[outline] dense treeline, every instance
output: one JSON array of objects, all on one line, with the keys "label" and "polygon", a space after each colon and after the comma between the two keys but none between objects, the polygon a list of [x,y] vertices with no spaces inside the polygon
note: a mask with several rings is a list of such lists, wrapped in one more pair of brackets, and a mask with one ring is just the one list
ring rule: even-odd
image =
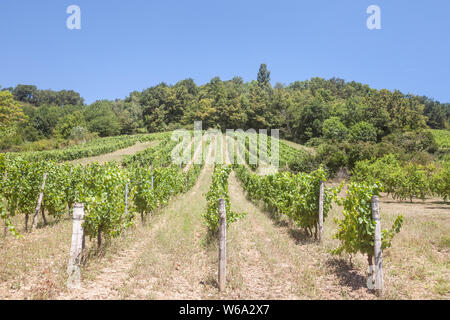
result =
[{"label": "dense treeline", "polygon": [[55,105],[59,106],[70,105],[84,105],[84,99],[80,95],[80,94],[72,90],[63,90],[59,91],[47,90],[40,90],[34,85],[26,85],[20,84],[13,88],[11,87],[2,89],[3,91],[7,91],[11,92],[15,100],[18,101],[31,104],[36,106],[47,105]]},{"label": "dense treeline", "polygon": [[71,91],[38,90],[35,86],[25,85],[3,89],[22,105],[24,117],[18,124],[0,139],[0,149],[11,150],[14,146],[45,139],[47,143],[35,144],[29,148],[47,149],[55,147],[47,139],[68,139],[77,134],[96,133],[102,137],[146,131],[150,132],[165,131],[181,127],[191,128],[194,120],[202,120],[204,129],[209,127],[228,128],[280,129],[282,138],[319,147],[325,141],[334,141],[335,148],[345,149],[345,142],[371,144],[385,142],[394,145],[406,138],[415,141],[419,132],[426,144],[433,138],[421,133],[424,128],[447,129],[450,110],[450,104],[442,104],[429,98],[412,95],[405,95],[398,91],[376,90],[360,83],[333,78],[329,80],[315,78],[305,81],[298,81],[286,86],[278,83],[273,88],[270,82],[270,73],[264,63],[258,72],[257,80],[245,82],[239,76],[225,82],[217,77],[198,87],[192,79],[181,80],[174,85],[160,84],[142,91],[135,91],[123,100],[119,99],[112,101],[104,100],[86,105],[78,93]]}]

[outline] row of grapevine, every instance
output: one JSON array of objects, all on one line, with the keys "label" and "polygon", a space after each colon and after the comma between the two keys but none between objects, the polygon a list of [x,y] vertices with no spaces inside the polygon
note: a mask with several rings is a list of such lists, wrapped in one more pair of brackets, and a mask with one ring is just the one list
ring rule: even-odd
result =
[{"label": "row of grapevine", "polygon": [[228,193],[228,179],[232,169],[232,166],[228,165],[229,166],[215,165],[212,177],[212,182],[209,190],[206,195],[207,205],[207,209],[203,216],[204,221],[212,235],[218,232],[219,225],[218,199],[224,199],[227,219],[227,226],[245,215],[245,213],[238,213],[231,210],[231,205]]},{"label": "row of grapevine", "polygon": [[[256,170],[261,163],[265,164],[269,164],[269,158],[272,157],[272,137],[268,135],[263,134],[235,133],[235,140],[239,137],[238,141],[238,145],[245,160],[249,167],[254,171]],[[302,150],[297,149],[278,139],[278,158],[280,168],[287,168],[292,171],[297,172],[298,170],[296,161],[300,158],[304,158],[307,152]],[[266,139],[266,143],[263,143],[262,139]],[[241,142],[245,140],[245,143]]]},{"label": "row of grapevine", "polygon": [[[48,161],[36,161],[32,162],[17,158],[9,159],[4,155],[0,155],[0,168],[3,178],[0,185],[1,211],[1,216],[9,227],[11,232],[17,235],[17,232],[11,222],[11,218],[18,213],[24,214],[26,221],[35,208],[43,177],[43,173],[47,172],[47,176],[42,207],[43,211],[59,220],[75,202],[84,203],[86,212],[84,224],[86,235],[97,238],[100,245],[102,234],[113,237],[118,235],[132,223],[135,212],[139,212],[143,215],[166,203],[171,196],[178,193],[187,191],[195,182],[202,167],[194,164],[186,174],[176,166],[163,167],[161,158],[155,159],[159,164],[151,169],[152,162],[129,162],[125,169],[114,163],[109,163],[101,165],[95,163],[86,166],[67,164],[59,164]],[[129,185],[129,197],[131,204],[129,214],[125,216],[125,186]],[[167,144],[154,148],[155,153],[163,154],[168,153]],[[153,180],[153,189],[148,184],[149,178]]]},{"label": "row of grapevine", "polygon": [[156,167],[163,166],[168,166],[172,161],[171,152],[178,143],[177,141],[172,141],[170,137],[171,136],[167,136],[159,143],[158,148],[149,148],[145,150],[136,153],[136,154],[125,157],[122,161],[122,165],[126,167],[131,165],[150,166]]},{"label": "row of grapevine", "polygon": [[382,158],[372,161],[366,160],[357,162],[353,171],[352,181],[357,182],[365,182],[371,185],[377,181],[382,183],[387,193],[392,195],[395,199],[405,200],[408,199],[412,202],[413,198],[425,200],[427,196],[437,196],[443,198],[445,202],[450,196],[450,162],[444,162],[441,164],[424,166],[419,164],[411,163],[402,163],[397,159],[395,155],[387,155]]},{"label": "row of grapevine", "polygon": [[[312,236],[312,228],[316,229],[315,235],[317,236],[318,217],[319,205],[319,187],[321,181],[326,181],[326,175],[322,167],[310,174],[301,173],[295,174],[288,172],[281,172],[274,174],[264,176],[260,176],[251,172],[244,166],[236,166],[235,171],[243,186],[251,199],[263,201],[274,215],[279,218],[283,214],[290,218],[299,227],[303,229]],[[336,199],[338,193],[343,186],[332,188],[325,188],[324,193],[324,200],[323,215],[325,219],[331,207],[333,199]]]},{"label": "row of grapevine", "polygon": [[[259,160],[257,154],[257,144],[258,142],[256,134],[250,135],[252,134],[240,133],[235,133],[234,138],[236,146],[237,151],[248,166],[251,170],[255,171],[259,165]],[[253,151],[256,150],[256,153],[249,150]],[[249,147],[251,143],[252,147]],[[236,163],[238,162],[233,162]]]},{"label": "row of grapevine", "polygon": [[[319,203],[319,191],[320,181],[325,181],[326,176],[322,167],[310,174],[301,173],[295,174],[288,172],[281,172],[273,175],[259,176],[249,171],[246,167],[241,165],[235,168],[236,174],[251,199],[263,201],[269,211],[279,218],[284,214],[295,222],[297,226],[303,229],[312,237],[313,236],[312,227],[316,228],[314,235],[317,240]],[[333,201],[344,208],[343,213],[344,217],[340,220],[335,218],[338,229],[333,238],[340,241],[339,246],[331,252],[335,255],[345,252],[351,255],[359,252],[367,255],[369,265],[373,266],[375,222],[372,218],[372,196],[378,195],[383,187],[379,184],[368,185],[363,183],[351,183],[348,187],[347,195],[344,199],[337,196],[343,185],[333,188],[324,188],[323,219],[325,220],[330,209]],[[395,220],[391,228],[382,230],[382,239],[381,248],[385,249],[391,246],[394,235],[399,232],[403,223],[403,216],[399,215]]]},{"label": "row of grapevine", "polygon": [[[336,200],[343,206],[343,216],[342,220],[336,219],[338,230],[332,237],[341,241],[338,247],[331,252],[335,254],[340,254],[345,252],[351,255],[359,252],[367,255],[369,267],[373,265],[375,225],[375,221],[372,218],[372,198],[374,195],[378,196],[382,190],[381,184],[350,183],[348,187],[346,198]],[[391,228],[382,230],[382,238],[381,248],[385,249],[391,246],[394,235],[399,232],[403,222],[403,216],[399,215],[395,220]]]},{"label": "row of grapevine", "polygon": [[11,153],[7,153],[8,158],[21,158],[29,161],[50,160],[59,162],[63,161],[67,161],[109,153],[121,149],[132,146],[138,142],[144,142],[162,139],[168,136],[168,133],[155,133],[151,134],[131,136],[121,136],[102,138],[98,139],[82,144],[77,145],[63,149],[45,151],[33,152]]}]

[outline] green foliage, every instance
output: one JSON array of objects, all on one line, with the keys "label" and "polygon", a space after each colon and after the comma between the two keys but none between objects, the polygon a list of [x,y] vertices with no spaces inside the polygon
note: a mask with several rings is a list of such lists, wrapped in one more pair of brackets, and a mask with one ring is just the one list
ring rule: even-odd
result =
[{"label": "green foliage", "polygon": [[351,127],[349,131],[349,140],[353,142],[360,142],[358,141],[367,142],[376,142],[377,138],[377,133],[375,127],[370,123],[363,121],[361,121]]},{"label": "green foliage", "polygon": [[446,161],[441,168],[437,169],[432,176],[429,184],[431,193],[436,196],[442,197],[445,202],[450,198],[450,161]]},{"label": "green foliage", "polygon": [[320,163],[324,164],[329,174],[333,176],[338,172],[340,168],[346,167],[348,161],[348,157],[344,150],[339,146],[335,144],[321,144],[317,149],[317,157]]},{"label": "green foliage", "polygon": [[[412,203],[413,197],[424,200],[427,196],[433,193],[443,197],[449,192],[445,190],[446,180],[444,176],[446,168],[441,169],[432,165],[426,166],[409,162],[405,163],[401,163],[395,155],[388,155],[384,157],[373,161],[364,160],[366,161],[357,162],[352,174],[352,181],[362,183],[362,182],[373,183],[380,180],[388,194],[392,194],[393,198],[404,200],[409,199]],[[436,187],[432,185],[433,177],[436,179]]]},{"label": "green foliage", "polygon": [[20,104],[14,101],[13,97],[11,93],[7,91],[0,91],[0,133],[2,135],[16,123],[25,120],[25,116],[23,112]]},{"label": "green foliage", "polygon": [[324,121],[322,130],[323,134],[323,136],[327,139],[338,141],[340,142],[345,140],[347,136],[348,132],[348,130],[338,117],[332,117]]},{"label": "green foliage", "polygon": [[429,194],[429,183],[425,168],[421,165],[410,163],[405,166],[402,171],[398,171],[394,174],[394,178],[396,181],[397,187],[394,191],[393,196],[402,200],[408,199],[409,198],[412,203],[413,198],[417,198],[425,200],[427,194]]},{"label": "green foliage", "polygon": [[[85,204],[84,228],[87,235],[92,238],[97,237],[100,245],[101,236],[116,237],[124,230],[134,223],[134,213],[139,212],[143,214],[150,212],[159,206],[165,205],[173,195],[189,190],[196,182],[201,169],[201,165],[193,165],[186,173],[177,166],[169,166],[172,144],[166,144],[156,147],[156,156],[149,158],[136,157],[134,162],[128,161],[127,167],[123,168],[113,162],[102,165],[95,163],[85,167],[68,163],[59,164],[51,161],[38,159],[25,160],[17,156],[12,157],[8,154],[0,154],[0,217],[14,234],[18,235],[10,219],[18,213],[28,215],[34,213],[44,174],[47,173],[42,209],[50,215],[58,219],[77,202]],[[129,185],[129,198],[132,203],[128,207],[128,215],[125,215],[125,187]],[[163,137],[167,140],[168,134],[148,135],[145,139]],[[151,176],[154,176],[154,188],[152,189],[150,183]],[[153,166],[152,171],[147,168]]]},{"label": "green foliage", "polygon": [[231,205],[228,193],[228,178],[232,168],[231,166],[226,166],[216,165],[213,172],[212,181],[210,188],[206,195],[207,205],[207,209],[203,216],[203,218],[211,234],[217,234],[219,227],[219,218],[218,205],[219,199],[224,199],[225,201],[226,218],[227,226],[241,218],[246,214],[244,213],[238,213],[231,210]]},{"label": "green foliage", "polygon": [[268,71],[267,66],[266,64],[261,64],[258,72],[257,79],[258,83],[261,85],[269,85],[270,83],[270,71]]},{"label": "green foliage", "polygon": [[[319,199],[319,191],[320,181],[326,182],[326,174],[324,169],[321,167],[310,174],[302,173],[297,174],[294,181],[297,187],[297,193],[293,200],[293,205],[290,211],[288,211],[288,216],[300,227],[304,229],[310,229],[318,225]],[[323,218],[324,222],[332,205],[332,200],[335,200],[342,187],[342,185],[336,188],[324,188]]]},{"label": "green foliage", "polygon": [[[175,166],[170,167],[160,167],[153,170],[140,167],[132,167],[131,172],[132,181],[131,185],[134,191],[134,203],[136,208],[136,212],[140,213],[142,218],[153,211],[157,208],[166,204],[172,196],[188,190],[185,183],[187,176]],[[188,185],[192,187],[192,183]],[[153,179],[153,186],[152,183],[152,177]]]},{"label": "green foliage", "polygon": [[61,162],[62,161],[73,160],[88,157],[96,156],[102,154],[108,153],[131,146],[138,142],[150,141],[164,138],[169,134],[165,133],[159,133],[157,134],[135,136],[119,136],[96,139],[89,142],[76,145],[63,149],[38,152],[8,153],[10,158],[19,157],[29,161],[44,160],[49,161],[49,160]]},{"label": "green foliage", "polygon": [[311,172],[315,170],[319,167],[320,163],[320,162],[317,156],[311,153],[305,151],[303,152],[299,152],[296,156],[291,158],[288,162],[288,166],[291,171],[296,172],[304,172],[308,173]]},{"label": "green foliage", "polygon": [[18,84],[12,91],[14,98],[18,101],[24,102],[38,106],[43,105],[54,105],[58,106],[71,105],[83,105],[83,98],[80,97],[80,94],[71,90],[62,90],[57,92],[50,90],[38,90],[36,86],[32,85],[28,85]]},{"label": "green foliage", "polygon": [[67,171],[67,166],[59,166],[55,163],[51,162],[47,162],[45,166],[44,170],[47,174],[46,184],[44,190],[44,196],[42,206],[43,209],[47,211],[49,215],[57,218],[61,218],[67,211],[67,187],[68,181],[71,177]]},{"label": "green foliage", "polygon": [[[70,127],[80,122],[68,122],[68,115],[81,113],[86,122],[86,128],[92,133],[96,132],[101,136],[136,133],[139,128],[145,127],[148,132],[166,131],[192,125],[194,120],[202,120],[204,128],[280,129],[281,137],[298,142],[305,143],[312,139],[327,137],[336,141],[345,141],[346,128],[353,128],[347,136],[352,142],[376,142],[393,133],[422,132],[429,126],[433,128],[447,129],[450,104],[441,104],[430,99],[394,91],[372,89],[367,85],[334,78],[327,80],[316,77],[306,81],[297,81],[287,86],[279,85],[272,89],[270,83],[270,73],[262,63],[256,81],[244,82],[239,76],[225,82],[216,76],[204,85],[197,86],[192,79],[181,80],[173,86],[162,83],[139,92],[134,90],[125,100],[97,101],[86,107],[78,94],[72,91],[55,92],[50,90],[39,90],[34,86],[22,85],[9,89],[17,101],[23,102],[25,113],[30,119],[21,123],[15,135],[10,135],[0,143],[0,147],[9,149],[15,145],[34,141],[44,138],[67,137]],[[425,135],[418,147],[422,149],[434,147],[427,144]],[[408,141],[415,142],[414,136],[405,136]],[[402,144],[402,139],[395,138],[395,143]]]},{"label": "green foliage", "polygon": [[[372,210],[371,206],[372,200],[372,196],[379,194],[382,189],[381,184],[363,184],[351,183],[348,187],[347,194],[345,198],[338,202],[344,207],[343,213],[344,217],[340,220],[336,219],[338,230],[332,237],[340,241],[340,245],[332,251],[335,254],[340,254],[344,252],[351,254],[355,254],[359,252],[363,254],[367,254],[370,259],[374,254],[374,246],[375,222],[372,218]],[[390,248],[394,235],[399,232],[403,223],[403,216],[399,215],[396,219],[391,228],[382,230],[382,249]]]},{"label": "green foliage", "polygon": [[19,234],[11,221],[10,216],[6,207],[5,206],[5,201],[2,196],[5,192],[7,187],[7,160],[5,155],[4,154],[0,154],[0,220],[3,220],[10,233],[16,236],[19,236]]},{"label": "green foliage", "polygon": [[[275,174],[264,176],[259,176],[248,171],[245,166],[236,166],[236,175],[241,181],[250,198],[263,201],[276,218],[280,218],[284,214],[294,221],[299,227],[304,229],[311,233],[311,228],[317,226],[318,220],[319,186],[321,181],[326,181],[326,175],[324,169],[321,167],[310,174],[303,173],[293,174],[289,172],[280,172]],[[331,208],[332,200],[335,199],[342,186],[335,188],[324,188],[324,220]]]},{"label": "green foliage", "polygon": [[403,132],[397,131],[383,138],[383,140],[391,143],[397,146],[400,146],[404,151],[409,153],[421,151],[425,151],[431,153],[437,152],[438,146],[432,133],[428,131],[407,131]]},{"label": "green foliage", "polygon": [[131,215],[124,217],[125,207],[125,203],[124,199],[126,182],[128,182],[127,173],[119,168],[116,164],[109,164],[104,165],[92,164],[87,166],[84,171],[83,188],[80,192],[78,201],[85,204],[85,213],[83,227],[87,236],[93,238],[103,234],[107,236],[117,237],[125,229],[132,223]]},{"label": "green foliage", "polygon": [[79,136],[73,136],[73,132],[76,132],[75,128],[85,128],[86,124],[84,120],[84,117],[82,113],[78,111],[67,115],[59,121],[54,131],[55,136],[60,137],[64,139],[75,138],[78,140],[81,140]]},{"label": "green foliage", "polygon": [[450,130],[430,130],[430,131],[433,136],[435,141],[438,146],[438,148],[436,154],[439,158],[440,159],[446,161],[450,161]]},{"label": "green foliage", "polygon": [[450,148],[450,130],[430,130],[429,132],[432,134],[439,148]]},{"label": "green foliage", "polygon": [[115,113],[113,112],[112,107],[108,101],[97,101],[91,105],[87,108],[84,114],[88,127],[91,132],[97,132],[101,137],[114,136],[120,134],[121,128],[120,123]]},{"label": "green foliage", "polygon": [[6,171],[6,179],[3,185],[3,195],[8,204],[9,213],[11,217],[18,213],[28,215],[35,211],[37,196],[39,193],[43,178],[45,164],[42,162],[28,162],[19,158],[17,159],[9,159]]}]

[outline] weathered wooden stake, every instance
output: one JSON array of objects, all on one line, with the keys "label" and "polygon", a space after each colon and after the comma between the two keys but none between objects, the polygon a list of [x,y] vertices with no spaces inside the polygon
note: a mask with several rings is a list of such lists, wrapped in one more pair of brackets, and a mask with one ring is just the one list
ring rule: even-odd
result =
[{"label": "weathered wooden stake", "polygon": [[43,207],[41,207],[41,212],[44,224],[45,225],[47,225],[47,220],[45,214],[45,208]]},{"label": "weathered wooden stake", "polygon": [[219,267],[218,274],[219,290],[221,291],[225,290],[226,282],[226,218],[225,199],[219,199]]},{"label": "weathered wooden stake", "polygon": [[3,231],[4,237],[6,237],[8,229],[8,226],[5,219],[4,229],[4,233]]},{"label": "weathered wooden stake", "polygon": [[[8,229],[7,222],[6,224],[6,220],[5,218],[4,233],[4,237],[6,237]],[[6,217],[9,218],[9,207],[7,202],[6,211]],[[7,177],[7,172],[6,170],[3,177],[3,181],[6,181]]]},{"label": "weathered wooden stake", "polygon": [[125,216],[127,216],[128,212],[128,182],[125,187]]},{"label": "weathered wooden stake", "polygon": [[322,242],[323,240],[323,228],[324,230],[323,221],[323,217],[324,197],[324,182],[322,181],[320,181],[319,196],[319,224],[319,242]]},{"label": "weathered wooden stake", "polygon": [[40,193],[38,199],[38,201],[33,218],[32,226],[30,231],[34,228],[38,227],[37,226],[38,220],[38,216],[40,211],[43,198],[44,194],[45,185],[47,176],[47,173],[44,173],[43,178],[42,187],[41,185]]},{"label": "weathered wooden stake", "polygon": [[382,258],[382,250],[381,245],[382,247],[381,234],[381,227],[379,211],[379,200],[378,196],[372,196],[372,217],[376,224],[375,229],[374,254],[374,258],[375,262],[374,266],[375,272],[375,291],[378,296],[382,296],[383,292],[383,281]]},{"label": "weathered wooden stake", "polygon": [[153,189],[154,185],[154,177],[152,174],[151,181],[151,189]]},{"label": "weathered wooden stake", "polygon": [[73,207],[73,229],[71,246],[70,253],[70,257],[67,272],[69,276],[67,284],[68,289],[76,289],[81,287],[81,283],[80,264],[81,256],[84,245],[84,231],[82,227],[83,220],[84,214],[84,204],[75,203]]}]

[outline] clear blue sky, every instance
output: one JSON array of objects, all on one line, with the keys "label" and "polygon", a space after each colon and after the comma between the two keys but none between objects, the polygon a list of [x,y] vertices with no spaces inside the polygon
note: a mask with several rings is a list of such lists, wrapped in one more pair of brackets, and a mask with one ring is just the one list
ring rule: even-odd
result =
[{"label": "clear blue sky", "polygon": [[[316,0],[312,1],[220,0],[161,1],[145,0],[70,0],[37,1],[13,0],[2,0],[0,4],[0,85],[5,88],[19,83],[36,85],[41,89],[72,89],[81,93],[88,104],[98,99],[125,98],[131,91],[144,89],[164,81],[171,84],[186,78],[193,78],[197,84],[204,84],[216,75],[225,80],[239,75],[246,81],[254,80],[260,63],[267,63],[273,82],[289,83],[317,76],[327,78],[335,77],[366,83],[375,88],[399,89],[403,92],[424,95],[450,103],[450,0],[415,1],[405,0]],[[380,5],[382,29],[370,31],[366,27],[366,8],[372,4]],[[76,3],[81,9],[81,30],[67,30],[66,25],[66,7]]]}]

